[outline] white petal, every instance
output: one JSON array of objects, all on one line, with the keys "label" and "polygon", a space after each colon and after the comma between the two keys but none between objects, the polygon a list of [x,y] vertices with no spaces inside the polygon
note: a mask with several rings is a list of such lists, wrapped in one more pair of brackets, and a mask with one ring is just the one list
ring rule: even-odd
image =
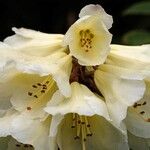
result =
[{"label": "white petal", "polygon": [[121,67],[132,70],[136,72],[140,72],[138,73],[145,77],[149,77],[150,76],[150,72],[149,67],[150,69],[150,63],[148,63],[137,60],[125,57],[120,56],[115,54],[110,53],[108,57],[107,58],[106,63],[109,64]]},{"label": "white petal", "polygon": [[95,72],[94,79],[96,84],[98,88],[105,98],[108,109],[111,117],[114,123],[119,127],[121,122],[126,116],[128,106],[130,106],[134,104],[134,102],[138,101],[143,96],[145,89],[145,85],[143,81],[135,80],[122,79],[122,78],[115,76],[112,74],[98,70]]},{"label": "white petal", "polygon": [[150,50],[150,45],[133,46],[132,46],[116,45],[111,45],[111,53],[114,54],[127,58],[136,60],[147,63],[150,63],[150,53],[149,48]]},{"label": "white petal", "polygon": [[97,4],[98,5],[89,4],[91,5],[86,5],[86,6],[82,8],[79,14],[80,19],[82,17],[83,17],[87,15],[98,15],[104,23],[109,30],[112,26],[113,20],[112,16],[107,14],[103,8],[99,5]]},{"label": "white petal", "polygon": [[150,139],[148,139],[137,137],[133,135],[130,133],[128,133],[128,137],[129,145],[131,149],[132,150],[149,150],[150,148]]},{"label": "white petal", "polygon": [[70,98],[66,98],[62,96],[58,90],[56,93],[55,93],[45,109],[45,111],[53,115],[60,114],[65,115],[63,114],[72,113],[77,113],[80,115],[85,115],[90,116],[96,114],[100,115],[104,117],[109,120],[109,117],[106,106],[103,100],[98,97],[93,93],[85,86],[76,82],[74,82],[71,84],[72,90],[72,94]]},{"label": "white petal", "polygon": [[15,140],[14,138],[10,137],[8,144],[8,146],[7,150],[34,150],[33,146],[26,144],[21,143]]},{"label": "white petal", "polygon": [[103,64],[99,66],[99,69],[102,71],[113,74],[122,78],[127,79],[140,80],[144,79],[144,75],[137,70],[136,70],[125,68],[119,66],[106,64]]},{"label": "white petal", "polygon": [[125,123],[126,121],[127,128],[130,132],[136,136],[142,137],[145,138],[150,138],[150,92],[149,94],[150,88],[150,81],[146,81],[146,91],[143,99],[134,104],[134,106],[129,108],[127,117],[126,118]]},{"label": "white petal", "polygon": [[52,116],[51,124],[50,127],[50,131],[49,135],[52,139],[52,137],[56,137],[58,131],[58,127],[64,117],[63,115],[54,115],[56,116]]},{"label": "white petal", "polygon": [[8,44],[10,46],[15,49],[15,50],[20,51],[29,55],[38,56],[43,56],[50,55],[50,54],[60,50],[61,52],[61,48],[63,52],[62,46],[62,43],[63,35],[57,34],[48,34],[27,29],[23,28],[17,29],[18,28],[13,28],[13,32],[14,30],[16,34],[12,36],[8,37],[4,40],[4,43]]},{"label": "white petal", "polygon": [[34,120],[26,118],[24,115],[20,115],[13,120],[12,125],[11,131],[11,135],[19,141],[19,142],[27,144],[30,144],[34,146],[35,150],[54,150],[53,147],[51,147],[50,143],[49,132],[50,118],[47,119],[43,122],[38,121],[40,120]]},{"label": "white petal", "polygon": [[[72,55],[78,59],[79,64],[88,66],[91,65],[97,65],[102,64],[105,60],[109,52],[110,48],[110,44],[112,37],[112,36],[108,31],[103,23],[98,16],[85,16],[78,20],[71,26],[67,32],[64,37],[64,41],[65,45],[69,45],[69,47],[71,55]],[[92,41],[88,43],[88,40],[90,40]],[[86,40],[86,42],[83,41]]]},{"label": "white petal", "polygon": [[5,137],[9,135],[10,135],[11,129],[11,124],[12,120],[19,114],[14,110],[10,110],[1,118],[0,119],[0,137]]}]

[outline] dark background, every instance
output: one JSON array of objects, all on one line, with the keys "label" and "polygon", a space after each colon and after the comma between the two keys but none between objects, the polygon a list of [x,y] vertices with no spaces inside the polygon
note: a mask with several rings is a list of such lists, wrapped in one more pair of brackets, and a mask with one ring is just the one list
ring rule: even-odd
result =
[{"label": "dark background", "polygon": [[138,22],[140,16],[137,17],[125,16],[122,15],[122,11],[134,3],[139,1],[141,0],[85,0],[29,0],[31,1],[25,0],[0,0],[0,40],[2,40],[7,36],[14,34],[11,30],[12,27],[23,27],[41,31],[43,32],[52,33],[65,33],[70,25],[75,21],[78,17],[79,12],[82,7],[88,4],[98,4],[102,5],[106,12],[112,15],[114,19],[114,23],[111,32],[114,36],[113,38],[113,42],[120,43],[121,41],[119,40],[122,35],[126,32],[131,29],[136,25],[137,26],[142,27],[142,22],[140,25]]}]

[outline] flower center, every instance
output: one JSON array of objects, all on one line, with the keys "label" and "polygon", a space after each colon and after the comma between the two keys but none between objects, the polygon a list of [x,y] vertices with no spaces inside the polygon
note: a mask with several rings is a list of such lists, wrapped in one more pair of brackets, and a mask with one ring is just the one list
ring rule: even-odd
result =
[{"label": "flower center", "polygon": [[88,119],[89,118],[85,116],[81,116],[77,114],[73,113],[72,118],[72,124],[71,128],[77,129],[76,130],[76,136],[74,137],[75,141],[76,139],[80,139],[81,137],[82,149],[82,150],[86,150],[86,148],[85,144],[87,137],[92,136],[92,134],[90,126]]},{"label": "flower center", "polygon": [[93,35],[89,29],[86,30],[82,30],[79,32],[80,38],[80,44],[82,48],[85,52],[89,52],[92,48],[92,40],[94,36],[94,33]]}]

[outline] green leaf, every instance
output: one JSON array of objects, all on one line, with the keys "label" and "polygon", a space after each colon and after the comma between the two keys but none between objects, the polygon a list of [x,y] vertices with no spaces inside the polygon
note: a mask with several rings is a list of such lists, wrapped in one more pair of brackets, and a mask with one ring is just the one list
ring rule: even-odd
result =
[{"label": "green leaf", "polygon": [[147,44],[150,43],[150,32],[143,30],[132,30],[134,31],[130,31],[126,33],[123,37],[123,42],[124,44],[135,45]]},{"label": "green leaf", "polygon": [[142,2],[139,2],[134,4],[127,9],[123,12],[123,15],[150,15],[150,1],[146,1]]}]

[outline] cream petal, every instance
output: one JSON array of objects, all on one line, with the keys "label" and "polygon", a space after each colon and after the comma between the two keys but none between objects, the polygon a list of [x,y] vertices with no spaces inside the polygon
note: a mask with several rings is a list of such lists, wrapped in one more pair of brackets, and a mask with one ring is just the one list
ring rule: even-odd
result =
[{"label": "cream petal", "polygon": [[50,131],[49,136],[52,138],[56,137],[58,131],[58,127],[64,117],[63,115],[56,115],[52,116],[52,118],[50,127]]},{"label": "cream petal", "polygon": [[22,143],[30,144],[34,146],[35,150],[56,150],[53,146],[57,144],[55,143],[54,145],[54,142],[52,148],[50,144],[51,142],[49,136],[49,128],[50,122],[51,120],[49,116],[44,122],[40,122],[37,118],[37,120],[34,120],[27,118],[23,115],[20,115],[14,119],[12,123],[11,134],[14,138],[18,141]]},{"label": "cream petal", "polygon": [[38,56],[46,56],[57,51],[62,51],[66,50],[62,47],[62,43],[63,35],[59,34],[48,34],[37,31],[32,30],[23,28],[17,29],[18,28],[13,28],[13,32],[14,30],[16,34],[12,36],[8,37],[3,42],[7,44],[16,50],[29,55]]},{"label": "cream petal", "polygon": [[150,50],[150,45],[133,46],[132,46],[116,45],[111,45],[111,53],[120,56],[127,58],[136,60],[147,63],[150,63],[150,55],[149,48]]},{"label": "cream petal", "polygon": [[[119,132],[119,131],[103,118],[99,116],[95,115],[96,116],[89,117],[90,129],[93,134],[91,137],[87,137],[85,144],[86,146],[86,150],[98,150],[102,149],[107,150],[128,150],[128,146],[126,137]],[[75,140],[74,138],[76,135],[76,129],[71,128],[72,123],[72,119],[71,115],[67,115],[64,119],[60,125],[58,132],[58,136],[57,141],[59,146],[61,150],[74,150],[78,149],[79,150],[83,150],[82,148],[81,139],[79,139]]]},{"label": "cream petal", "polygon": [[114,124],[119,127],[122,121],[126,116],[128,106],[132,106],[134,103],[135,102],[142,98],[145,90],[145,85],[143,81],[137,80],[132,80],[124,79],[109,73],[98,70],[96,72],[95,70],[94,78],[96,85],[105,98],[107,107]]},{"label": "cream petal", "polygon": [[146,91],[143,99],[142,99],[133,105],[133,107],[130,107],[128,111],[128,114],[125,120],[126,125],[128,130],[133,134],[136,136],[142,137],[145,138],[150,138],[150,102],[149,97],[150,99],[150,92],[149,94],[150,88],[150,80],[148,81],[146,81]]},{"label": "cream petal", "polygon": [[87,15],[98,15],[104,23],[109,30],[112,26],[113,20],[112,16],[107,14],[103,8],[99,5],[97,4],[98,5],[91,4],[90,5],[86,5],[86,6],[82,8],[79,14],[80,19],[81,18]]},{"label": "cream petal", "polygon": [[11,124],[12,120],[19,114],[14,110],[11,110],[7,111],[7,112],[4,116],[0,118],[0,137],[5,137],[9,135],[10,135],[11,129]]},{"label": "cream petal", "polygon": [[137,137],[128,132],[128,137],[129,145],[131,149],[132,150],[149,150],[150,148],[150,139],[148,139]]},{"label": "cream petal", "polygon": [[115,54],[110,53],[108,57],[107,56],[106,64],[109,64],[121,67],[132,70],[136,72],[140,72],[138,73],[144,76],[144,77],[148,77],[150,76],[150,72],[149,67],[150,69],[150,63],[143,62],[138,60],[132,59],[125,57],[120,56]]},{"label": "cream petal", "polygon": [[[21,143],[15,140],[14,138],[10,137],[10,140],[9,138],[7,149],[4,150],[34,150],[33,146],[31,145]],[[3,150],[3,149],[2,148],[2,150]]]},{"label": "cream petal", "polygon": [[118,66],[107,64],[103,64],[99,66],[99,68],[101,71],[109,73],[124,79],[128,79],[133,80],[131,79],[136,80],[140,80],[144,79],[145,76],[137,70],[133,70],[131,69],[125,68]]},{"label": "cream petal", "polygon": [[3,150],[7,150],[9,139],[11,137],[0,137],[0,149]]},{"label": "cream petal", "polygon": [[[101,20],[98,16],[85,16],[76,21],[69,29],[65,35],[64,38],[64,43],[65,45],[69,45],[70,53],[72,55],[76,58],[78,59],[79,64],[87,66],[92,65],[97,65],[102,64],[105,60],[109,52],[110,48],[110,44],[112,37],[112,35],[110,34]],[[89,44],[88,42],[89,39]]]},{"label": "cream petal", "polygon": [[109,117],[107,110],[107,108],[103,100],[98,97],[93,93],[85,86],[76,82],[74,82],[71,84],[72,90],[72,94],[70,98],[66,98],[58,91],[55,93],[54,94],[51,100],[47,105],[47,106],[45,109],[45,111],[53,115],[60,114],[64,115],[70,112],[71,113],[77,113],[80,115],[86,115],[90,116],[96,114],[97,114],[104,117],[109,120],[110,120]]}]

